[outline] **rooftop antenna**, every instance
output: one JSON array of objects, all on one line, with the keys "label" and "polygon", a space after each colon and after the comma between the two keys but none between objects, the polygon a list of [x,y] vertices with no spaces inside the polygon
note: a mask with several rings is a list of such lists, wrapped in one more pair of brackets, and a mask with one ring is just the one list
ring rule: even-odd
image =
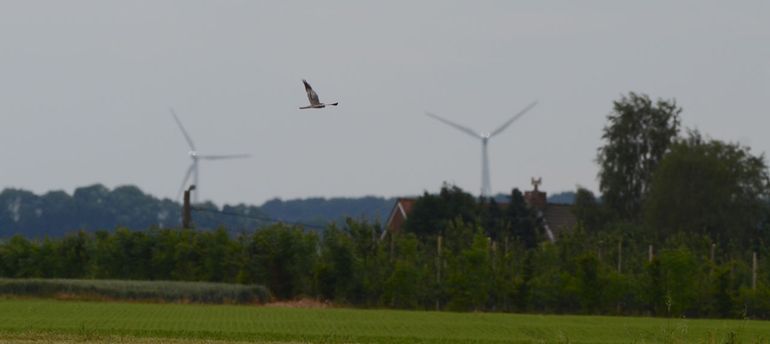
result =
[{"label": "rooftop antenna", "polygon": [[216,155],[202,155],[198,153],[194,143],[190,136],[185,129],[173,108],[169,108],[173,117],[184,137],[190,149],[188,154],[192,161],[185,174],[176,197],[177,200],[179,200],[191,176],[193,177],[193,182],[196,192],[193,193],[193,203],[199,203],[200,188],[199,181],[199,160],[219,160],[234,159],[247,158],[251,156],[250,154],[238,154]]},{"label": "rooftop antenna", "polygon": [[527,112],[537,105],[537,101],[530,104],[496,129],[490,133],[482,132],[478,132],[467,127],[453,122],[432,113],[426,111],[426,115],[457,129],[473,137],[481,140],[482,145],[481,190],[481,196],[487,198],[491,196],[491,188],[489,162],[488,151],[488,143],[491,138],[499,134],[509,127],[512,123],[521,117]]}]

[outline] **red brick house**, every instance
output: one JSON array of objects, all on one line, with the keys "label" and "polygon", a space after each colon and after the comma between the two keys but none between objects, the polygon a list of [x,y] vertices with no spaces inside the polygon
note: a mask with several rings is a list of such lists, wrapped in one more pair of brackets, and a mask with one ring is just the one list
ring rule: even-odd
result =
[{"label": "red brick house", "polygon": [[416,198],[397,198],[397,199],[388,217],[386,225],[386,232],[385,230],[382,235],[383,239],[388,232],[398,232],[401,228],[403,224],[406,220],[414,205],[416,201]]},{"label": "red brick house", "polygon": [[571,205],[563,204],[547,203],[547,193],[537,189],[541,180],[533,180],[534,190],[525,192],[524,197],[525,201],[533,211],[535,211],[538,218],[542,219],[543,226],[550,240],[553,241],[562,233],[572,231],[577,223],[577,221],[571,210]]}]

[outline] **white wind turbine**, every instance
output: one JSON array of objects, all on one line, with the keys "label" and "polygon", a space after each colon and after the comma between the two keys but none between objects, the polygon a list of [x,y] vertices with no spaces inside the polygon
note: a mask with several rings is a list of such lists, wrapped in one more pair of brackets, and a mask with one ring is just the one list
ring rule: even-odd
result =
[{"label": "white wind turbine", "polygon": [[486,198],[491,196],[491,188],[489,162],[488,151],[487,147],[489,139],[499,134],[507,128],[511,124],[518,119],[535,106],[538,103],[535,101],[526,107],[496,129],[490,133],[480,132],[475,131],[469,128],[450,121],[431,113],[427,112],[425,114],[476,138],[481,140],[482,146],[482,161],[481,184],[481,196]]},{"label": "white wind turbine", "polygon": [[177,195],[175,199],[179,199],[191,175],[193,175],[193,183],[196,187],[193,197],[193,203],[198,203],[200,191],[199,178],[199,160],[219,160],[245,158],[250,157],[250,154],[239,154],[217,155],[199,155],[190,136],[185,129],[182,124],[173,108],[169,109],[173,117],[180,129],[190,149],[188,154],[192,160],[192,164],[188,168]]}]

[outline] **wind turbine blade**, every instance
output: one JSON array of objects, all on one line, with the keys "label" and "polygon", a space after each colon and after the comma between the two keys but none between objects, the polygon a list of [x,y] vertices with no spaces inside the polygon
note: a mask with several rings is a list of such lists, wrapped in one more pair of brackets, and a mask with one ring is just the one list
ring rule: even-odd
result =
[{"label": "wind turbine blade", "polygon": [[246,158],[251,157],[251,154],[232,154],[230,155],[199,155],[198,157],[199,159],[208,160],[216,160],[231,159],[235,159]]},{"label": "wind turbine blade", "polygon": [[439,116],[426,111],[426,115],[444,123],[455,128],[472,136],[479,139],[483,139],[483,136],[475,131],[469,128],[450,121]]},{"label": "wind turbine blade", "polygon": [[537,105],[537,101],[535,101],[522,110],[490,134],[490,138],[498,134],[503,131],[511,124],[522,116],[536,105]]},{"label": "wind turbine blade", "polygon": [[182,194],[185,189],[186,184],[190,177],[195,167],[195,163],[194,163],[192,164],[191,164],[187,171],[180,187],[177,195],[176,200],[179,200]]},{"label": "wind turbine blade", "polygon": [[195,145],[194,144],[191,138],[183,126],[176,113],[174,109],[170,107],[170,111],[174,118],[190,148],[192,151],[196,151]]}]

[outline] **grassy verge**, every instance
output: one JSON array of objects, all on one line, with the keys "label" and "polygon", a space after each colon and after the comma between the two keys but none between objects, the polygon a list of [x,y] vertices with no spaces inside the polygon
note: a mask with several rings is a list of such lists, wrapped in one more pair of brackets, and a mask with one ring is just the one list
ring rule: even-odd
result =
[{"label": "grassy verge", "polygon": [[89,342],[113,342],[142,343],[164,338],[186,343],[214,341],[245,341],[270,343],[535,343],[770,343],[770,323],[761,321],[733,320],[705,320],[580,316],[553,316],[501,314],[397,311],[387,310],[309,309],[223,305],[200,305],[81,302],[49,300],[0,300],[0,338],[15,338],[20,341],[44,338]]},{"label": "grassy verge", "polygon": [[10,279],[0,278],[0,295],[31,297],[44,297],[64,299],[146,301],[192,303],[212,303],[217,304],[226,303],[241,304],[264,303],[268,301],[270,297],[268,290],[261,286],[253,286],[218,283],[195,282],[151,281],[99,280],[43,279]]}]

